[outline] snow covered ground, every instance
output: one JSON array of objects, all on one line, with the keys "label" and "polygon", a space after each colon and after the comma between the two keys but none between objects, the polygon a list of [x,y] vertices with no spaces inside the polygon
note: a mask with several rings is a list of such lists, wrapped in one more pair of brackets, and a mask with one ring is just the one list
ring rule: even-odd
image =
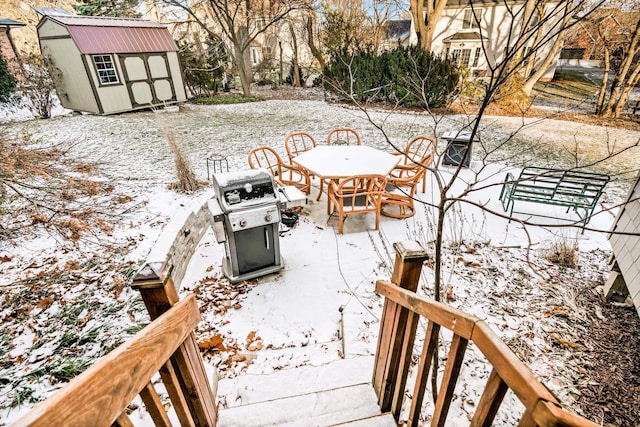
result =
[{"label": "snow covered ground", "polygon": [[[20,240],[0,241],[0,287],[2,291],[0,357],[0,425],[12,421],[69,379],[77,371],[136,331],[148,321],[139,297],[125,285],[160,237],[163,229],[179,210],[190,208],[197,196],[173,193],[166,186],[175,180],[174,158],[165,135],[170,132],[178,139],[200,179],[207,180],[205,159],[211,152],[227,156],[232,169],[246,169],[246,154],[257,145],[272,145],[284,155],[283,138],[289,131],[306,130],[322,141],[330,129],[345,125],[360,130],[365,144],[390,150],[383,134],[357,109],[315,101],[281,100],[238,105],[204,106],[184,105],[179,113],[139,112],[106,117],[62,114],[48,121],[7,120],[3,124],[3,137],[27,137],[33,144],[72,141],[75,157],[100,164],[100,177],[115,181],[117,193],[130,195],[132,208],[115,220],[113,234],[75,244],[60,241],[46,233],[24,236]],[[181,287],[182,294],[198,289],[203,318],[198,328],[199,340],[220,336],[225,348],[209,348],[206,362],[217,367],[222,377],[230,379],[247,374],[262,375],[299,366],[324,364],[342,357],[349,358],[374,354],[383,300],[373,290],[376,279],[388,279],[393,265],[393,242],[416,239],[431,251],[435,218],[433,210],[422,205],[415,216],[405,221],[383,218],[379,232],[374,230],[372,214],[348,218],[343,236],[336,233],[337,218],[326,216],[325,199],[305,205],[297,227],[283,233],[280,244],[285,266],[283,272],[236,286],[223,279],[220,265],[223,249],[210,234],[204,237]],[[584,234],[573,228],[523,227],[463,202],[448,214],[444,281],[448,304],[487,320],[497,332],[562,402],[574,408],[579,398],[574,386],[580,378],[576,360],[560,342],[578,341],[582,308],[572,305],[574,288],[564,286],[569,279],[596,285],[606,278],[609,247],[606,235],[616,211],[597,214]],[[507,165],[573,165],[575,146],[581,147],[577,161],[587,163],[613,146],[633,145],[639,137],[634,132],[558,121],[489,117],[483,122],[482,143],[474,147],[474,160],[456,182],[452,195],[478,180],[482,183],[469,200],[499,213],[503,212],[497,196]],[[444,131],[463,127],[469,118],[461,115],[435,119],[423,113],[397,113],[379,110],[370,112],[371,119],[383,129],[392,144],[402,148],[410,137],[420,134],[440,136]],[[490,372],[475,354],[465,362],[469,374],[463,376],[450,417],[466,421],[481,388],[471,387]],[[556,239],[578,242],[580,267],[568,271],[546,261],[545,252]],[[624,172],[638,168],[638,152],[602,166],[602,170]],[[234,405],[243,398],[228,383],[220,383],[221,408]],[[603,198],[604,206],[612,206],[624,196],[627,182],[615,182]],[[420,292],[432,297],[433,270],[425,267]],[[498,418],[503,425],[514,425],[513,396]],[[426,192],[418,196],[428,202],[438,201],[432,176]],[[484,164],[482,146],[490,149],[510,139],[510,143],[489,155]],[[563,316],[554,314],[553,307],[569,307]],[[344,339],[340,338],[341,307],[345,328]],[[445,180],[452,170],[442,167],[439,172]],[[533,217],[546,225],[560,222]],[[561,208],[557,216],[569,218]]]}]

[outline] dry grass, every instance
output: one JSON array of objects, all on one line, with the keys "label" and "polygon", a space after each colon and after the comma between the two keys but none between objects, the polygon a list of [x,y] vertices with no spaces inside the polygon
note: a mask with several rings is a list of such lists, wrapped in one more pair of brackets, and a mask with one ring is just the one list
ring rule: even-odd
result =
[{"label": "dry grass", "polygon": [[559,237],[552,242],[549,248],[546,249],[546,257],[548,261],[563,267],[575,268],[577,264],[578,243],[576,239],[572,239],[568,237]]},{"label": "dry grass", "polygon": [[191,164],[188,158],[181,149],[178,144],[175,137],[171,131],[165,130],[165,133],[175,157],[175,163],[178,180],[177,182],[170,184],[169,188],[176,191],[187,193],[191,193],[197,190],[201,187],[201,183],[198,180]]}]

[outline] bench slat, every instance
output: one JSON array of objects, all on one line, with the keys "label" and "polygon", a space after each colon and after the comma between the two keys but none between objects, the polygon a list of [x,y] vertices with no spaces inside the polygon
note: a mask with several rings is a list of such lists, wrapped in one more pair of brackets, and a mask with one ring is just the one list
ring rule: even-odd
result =
[{"label": "bench slat", "polygon": [[[606,184],[610,181],[609,175],[581,171],[552,169],[537,167],[528,167],[523,169],[516,180],[511,172],[506,175],[500,197],[504,210],[513,216],[515,201],[533,202],[565,207],[572,209],[577,213],[584,225],[588,223]],[[547,216],[541,215],[533,214],[539,216]]]}]

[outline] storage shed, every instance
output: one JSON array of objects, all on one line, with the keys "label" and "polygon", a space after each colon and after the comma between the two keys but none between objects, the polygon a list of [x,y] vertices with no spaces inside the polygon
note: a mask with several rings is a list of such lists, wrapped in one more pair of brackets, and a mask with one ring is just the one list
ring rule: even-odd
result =
[{"label": "storage shed", "polygon": [[[608,298],[619,301],[624,301],[628,294],[632,299],[640,316],[640,236],[636,233],[640,233],[640,173],[636,178],[635,182],[628,195],[626,202],[620,210],[612,229],[612,233],[609,238],[613,251],[612,272],[605,286],[605,293]],[[620,233],[634,233],[637,235],[627,234],[615,234]]]},{"label": "storage shed", "polygon": [[110,114],[157,106],[164,106],[187,100],[177,53],[178,49],[167,28],[163,25],[146,20],[99,17],[59,16],[43,16],[37,27],[39,41],[42,54],[50,59],[55,87],[63,107],[74,110],[99,114]]}]

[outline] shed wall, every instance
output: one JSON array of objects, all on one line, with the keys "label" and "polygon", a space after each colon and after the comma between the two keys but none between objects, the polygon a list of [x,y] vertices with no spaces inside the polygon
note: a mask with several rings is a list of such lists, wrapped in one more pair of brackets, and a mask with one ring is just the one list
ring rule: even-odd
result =
[{"label": "shed wall", "polygon": [[167,52],[167,57],[168,59],[171,76],[173,80],[174,89],[177,102],[183,102],[187,100],[182,73],[178,57],[177,52]]},{"label": "shed wall", "polygon": [[[617,262],[630,294],[634,302],[636,309],[640,316],[640,236],[633,236],[612,234],[609,239]],[[633,233],[640,232],[640,192],[640,174],[636,179],[636,183],[630,192],[627,203],[621,211],[614,227],[613,231]]]},{"label": "shed wall", "polygon": [[52,65],[60,71],[56,80],[56,91],[63,107],[73,110],[100,113],[98,105],[94,95],[93,89],[80,54],[75,44],[66,32],[65,28],[47,21],[39,30],[40,43],[42,54],[51,58]]},{"label": "shed wall", "polygon": [[92,55],[83,55],[86,60],[91,78],[94,84],[97,95],[102,107],[102,113],[109,114],[133,110],[133,106],[127,89],[124,83],[124,74],[116,55],[113,55],[114,64],[118,74],[119,83],[116,84],[100,86],[100,81],[93,63]]},{"label": "shed wall", "polygon": [[57,23],[50,20],[46,20],[41,23],[38,28],[38,34],[39,38],[46,37],[68,36],[70,37],[69,33],[65,27]]}]

